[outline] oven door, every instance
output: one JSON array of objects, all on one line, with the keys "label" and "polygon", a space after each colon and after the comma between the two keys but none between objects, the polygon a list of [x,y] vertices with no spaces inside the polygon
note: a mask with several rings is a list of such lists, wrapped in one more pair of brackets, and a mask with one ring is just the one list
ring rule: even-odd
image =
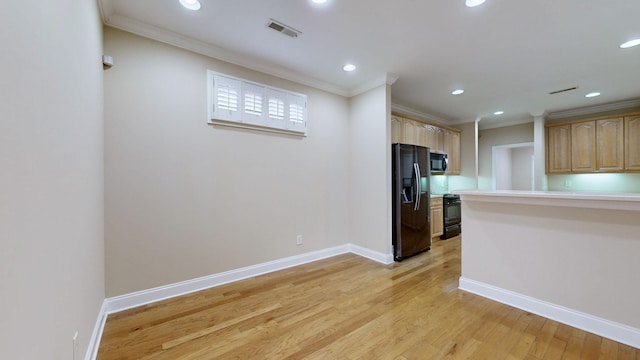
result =
[{"label": "oven door", "polygon": [[446,199],[443,201],[444,223],[445,227],[457,224],[460,224],[461,220],[461,203],[459,199]]}]

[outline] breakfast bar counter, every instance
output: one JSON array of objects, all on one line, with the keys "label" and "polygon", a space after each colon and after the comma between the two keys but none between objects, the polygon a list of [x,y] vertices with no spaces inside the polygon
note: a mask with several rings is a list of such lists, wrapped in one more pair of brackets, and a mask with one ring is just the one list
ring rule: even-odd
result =
[{"label": "breakfast bar counter", "polygon": [[459,288],[586,330],[640,349],[640,233],[640,194],[547,192],[527,191],[459,191],[462,201],[462,271]]}]

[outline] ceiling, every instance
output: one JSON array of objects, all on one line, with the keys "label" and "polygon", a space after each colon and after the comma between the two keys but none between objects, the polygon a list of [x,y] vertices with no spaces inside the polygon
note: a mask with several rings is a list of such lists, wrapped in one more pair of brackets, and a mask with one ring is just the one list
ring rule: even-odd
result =
[{"label": "ceiling", "polygon": [[[199,11],[190,11],[182,7],[177,0],[99,0],[105,24],[264,72],[346,96],[351,96],[398,77],[391,87],[394,109],[405,110],[445,124],[465,123],[481,117],[480,126],[491,127],[531,121],[533,115],[640,99],[640,46],[626,49],[619,49],[621,42],[640,37],[640,0],[489,0],[477,8],[464,7],[464,0],[330,0],[321,6],[308,0],[200,0],[202,7]],[[271,18],[302,32],[297,38],[289,37],[266,27]],[[342,70],[343,65],[350,62],[359,67],[350,74]],[[553,95],[548,92],[572,87],[578,89]],[[593,91],[601,92],[601,96],[587,99],[584,95]],[[463,87],[465,94],[454,96],[450,91]],[[497,110],[505,111],[503,115],[492,115]]]}]

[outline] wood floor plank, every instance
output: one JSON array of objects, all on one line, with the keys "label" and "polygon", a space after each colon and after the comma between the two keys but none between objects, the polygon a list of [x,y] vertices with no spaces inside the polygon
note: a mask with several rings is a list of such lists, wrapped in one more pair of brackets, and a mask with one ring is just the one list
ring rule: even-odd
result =
[{"label": "wood floor plank", "polygon": [[399,360],[448,359],[638,359],[640,352],[636,349],[457,289],[460,272],[460,237],[434,242],[431,251],[386,266],[352,254],[346,254],[171,299],[110,315],[107,319],[98,353],[98,360],[253,359],[395,359]]}]

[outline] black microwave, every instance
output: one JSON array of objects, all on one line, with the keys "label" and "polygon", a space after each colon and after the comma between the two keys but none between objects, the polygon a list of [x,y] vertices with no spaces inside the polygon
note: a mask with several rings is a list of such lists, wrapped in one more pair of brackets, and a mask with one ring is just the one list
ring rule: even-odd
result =
[{"label": "black microwave", "polygon": [[435,153],[430,153],[430,166],[431,174],[443,174],[446,172],[448,164],[448,159],[447,154]]}]

